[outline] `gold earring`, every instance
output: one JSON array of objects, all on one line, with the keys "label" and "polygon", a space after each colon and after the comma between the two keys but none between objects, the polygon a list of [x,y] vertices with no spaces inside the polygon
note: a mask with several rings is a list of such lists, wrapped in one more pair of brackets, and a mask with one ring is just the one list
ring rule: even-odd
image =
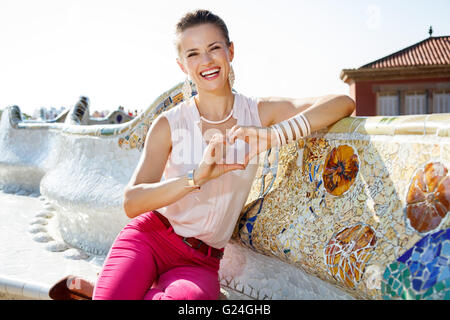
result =
[{"label": "gold earring", "polygon": [[230,86],[230,89],[232,89],[234,84],[235,79],[235,75],[234,70],[232,65],[230,63],[230,70],[228,78]]}]

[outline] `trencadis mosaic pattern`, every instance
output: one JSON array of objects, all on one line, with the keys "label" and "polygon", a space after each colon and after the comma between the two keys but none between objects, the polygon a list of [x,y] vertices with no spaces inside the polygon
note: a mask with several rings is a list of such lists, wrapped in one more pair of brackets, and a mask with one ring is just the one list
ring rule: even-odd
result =
[{"label": "trencadis mosaic pattern", "polygon": [[[139,123],[134,130],[131,130],[129,134],[125,135],[125,137],[119,138],[118,142],[120,147],[126,149],[131,149],[136,148],[141,152],[145,142],[146,135],[151,124],[156,117],[164,111],[178,104],[183,101],[183,94],[177,90],[167,95],[163,101],[159,102],[150,115],[146,118],[144,122]],[[193,94],[197,94],[194,91]]]},{"label": "trencadis mosaic pattern", "polygon": [[382,291],[384,299],[441,299],[450,300],[450,229],[446,228],[423,238],[394,262],[387,267],[383,275]]},{"label": "trencadis mosaic pattern", "polygon": [[[375,125],[376,134],[348,132],[351,128],[361,128],[361,118],[356,118],[349,124],[337,132],[323,130],[314,134],[303,141],[291,143],[277,152],[278,167],[272,189],[267,191],[264,197],[259,196],[261,183],[255,181],[236,234],[244,244],[257,251],[287,261],[324,280],[333,283],[357,298],[386,299],[448,299],[449,280],[448,239],[448,215],[450,199],[450,178],[448,174],[450,147],[448,137],[441,138],[435,135],[383,135]],[[419,268],[416,262],[419,258],[423,261]],[[379,117],[380,124],[387,121]],[[389,123],[395,126],[394,118]],[[449,119],[450,115],[440,115]]]},{"label": "trencadis mosaic pattern", "polygon": [[[160,95],[146,110],[130,121],[106,125],[102,123],[98,125],[89,125],[85,124],[80,121],[76,121],[67,125],[63,123],[47,122],[29,122],[21,120],[20,109],[16,106],[7,108],[10,113],[11,126],[17,129],[56,129],[65,134],[83,136],[96,136],[111,137],[118,136],[118,146],[124,149],[141,149],[145,139],[145,135],[152,121],[163,111],[169,109],[183,101],[183,97],[181,90],[183,83],[180,83],[169,90]],[[75,115],[82,116],[77,108],[70,111]],[[192,93],[194,95],[197,93],[194,89]],[[89,124],[95,124],[91,120]]]},{"label": "trencadis mosaic pattern", "polygon": [[[314,133],[306,139],[260,154],[261,164],[248,199],[235,230],[234,239],[256,252],[282,260],[347,292],[354,297],[367,299],[449,299],[449,236],[450,180],[448,172],[450,164],[450,114],[391,117],[366,117],[345,118],[328,128]],[[126,150],[142,150],[149,127],[158,114],[182,102],[181,83],[159,97],[146,111],[131,121],[119,125],[95,126],[46,124],[46,127],[60,129],[64,134],[99,136],[115,139],[118,148]],[[11,117],[17,128],[37,128],[43,126],[18,121]]]},{"label": "trencadis mosaic pattern", "polygon": [[365,267],[372,254],[375,247],[376,241],[375,231],[370,226],[366,226],[358,223],[357,225],[346,228],[337,234],[333,236],[326,246],[324,254],[325,258],[325,263],[329,272],[337,280],[344,283],[349,287],[355,287],[360,280],[364,272]]},{"label": "trencadis mosaic pattern", "polygon": [[411,226],[419,232],[424,233],[434,230],[443,221],[450,209],[450,202],[448,196],[450,189],[450,178],[448,175],[448,170],[441,162],[430,162],[425,165],[424,169],[420,168],[414,177],[412,182],[409,187],[406,202],[407,202],[406,211],[408,220]]},{"label": "trencadis mosaic pattern", "polygon": [[340,145],[340,146],[331,150],[328,154],[325,160],[324,165],[323,175],[324,187],[328,193],[336,196],[340,196],[350,188],[354,181],[359,169],[359,164],[358,157],[354,152],[352,147],[345,145]]},{"label": "trencadis mosaic pattern", "polygon": [[[280,150],[270,150],[260,157],[261,165],[248,200],[236,229],[234,236],[251,249],[296,265],[309,273],[334,284],[358,298],[370,298],[381,299],[395,296],[385,292],[389,286],[386,274],[396,259],[427,233],[448,227],[447,214],[450,208],[450,178],[448,174],[449,151],[448,126],[450,115],[433,116],[435,121],[429,123],[426,129],[423,116],[395,117],[347,118],[333,126],[312,135],[303,141],[294,142]],[[149,124],[159,113],[172,107],[183,100],[180,92],[176,91],[158,103],[152,116],[148,120],[148,125],[142,124],[135,129],[128,140],[129,147],[141,150]],[[430,298],[443,298],[449,285],[443,279],[432,288],[436,294],[426,296]],[[416,292],[414,286],[405,294],[399,294],[400,298],[421,297],[420,290]],[[448,262],[447,269],[443,267],[434,270],[433,276],[440,280],[448,270]],[[411,283],[415,272],[409,271]],[[119,140],[122,147],[126,144]]]}]

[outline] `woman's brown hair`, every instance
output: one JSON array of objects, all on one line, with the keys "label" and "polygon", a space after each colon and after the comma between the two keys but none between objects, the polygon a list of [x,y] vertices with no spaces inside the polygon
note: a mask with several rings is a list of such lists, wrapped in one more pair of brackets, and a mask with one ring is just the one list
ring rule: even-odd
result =
[{"label": "woman's brown hair", "polygon": [[[176,26],[176,35],[179,35],[188,28],[203,24],[211,23],[212,24],[219,28],[223,35],[226,41],[227,46],[230,46],[231,42],[230,42],[228,29],[224,21],[218,16],[214,14],[208,10],[199,9],[192,12],[189,12],[182,17]],[[177,50],[179,49],[178,44],[176,44]]]}]

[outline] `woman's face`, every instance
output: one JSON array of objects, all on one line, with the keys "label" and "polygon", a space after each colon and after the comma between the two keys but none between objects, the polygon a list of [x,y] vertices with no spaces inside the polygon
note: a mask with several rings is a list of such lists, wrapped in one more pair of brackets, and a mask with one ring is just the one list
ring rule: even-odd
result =
[{"label": "woman's face", "polygon": [[212,24],[208,23],[188,28],[180,34],[178,39],[179,57],[177,61],[183,72],[188,73],[190,77],[195,83],[199,92],[204,91],[218,92],[226,89],[231,90],[228,81],[228,76],[230,69],[230,63],[233,59],[234,55],[234,47],[232,42],[228,48],[225,38],[219,28]]}]

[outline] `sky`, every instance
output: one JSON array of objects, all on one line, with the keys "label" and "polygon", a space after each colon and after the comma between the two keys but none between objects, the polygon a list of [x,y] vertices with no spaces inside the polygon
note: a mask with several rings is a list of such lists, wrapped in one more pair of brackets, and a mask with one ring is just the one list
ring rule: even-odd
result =
[{"label": "sky", "polygon": [[91,102],[90,111],[115,110],[121,105],[127,110],[145,110],[159,95],[186,78],[176,62],[176,52],[173,44],[175,25],[186,12],[201,8],[210,10],[220,16],[226,23],[235,48],[233,67],[235,71],[235,89],[245,95],[262,97],[273,96],[297,98],[317,96],[334,93],[349,94],[348,85],[338,78],[342,69],[356,68],[428,38],[429,25],[433,26],[435,36],[450,35],[450,0],[421,1],[391,0],[319,0],[315,1],[291,0],[221,0],[169,0],[161,1],[139,0],[0,0],[0,110],[10,105],[18,105],[22,111],[31,114],[40,107],[72,107],[81,95],[88,96]]}]

